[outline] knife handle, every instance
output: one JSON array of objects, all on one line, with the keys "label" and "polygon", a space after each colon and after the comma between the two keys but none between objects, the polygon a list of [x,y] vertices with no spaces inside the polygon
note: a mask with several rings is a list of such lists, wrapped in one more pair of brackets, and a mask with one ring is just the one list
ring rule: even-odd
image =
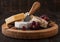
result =
[{"label": "knife handle", "polygon": [[40,3],[38,2],[34,2],[31,9],[30,9],[29,13],[30,15],[35,13],[37,9],[38,10],[40,6]]}]

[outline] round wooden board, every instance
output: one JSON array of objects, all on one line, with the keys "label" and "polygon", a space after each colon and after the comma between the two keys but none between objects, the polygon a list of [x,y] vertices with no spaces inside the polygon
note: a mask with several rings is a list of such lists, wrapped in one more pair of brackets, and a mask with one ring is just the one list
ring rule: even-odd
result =
[{"label": "round wooden board", "polygon": [[47,29],[37,30],[29,30],[23,31],[25,30],[19,30],[10,28],[4,23],[2,26],[2,33],[6,36],[14,38],[15,38],[28,39],[34,39],[45,38],[53,36],[57,34],[58,32],[58,25],[56,23],[52,23],[52,27]]}]

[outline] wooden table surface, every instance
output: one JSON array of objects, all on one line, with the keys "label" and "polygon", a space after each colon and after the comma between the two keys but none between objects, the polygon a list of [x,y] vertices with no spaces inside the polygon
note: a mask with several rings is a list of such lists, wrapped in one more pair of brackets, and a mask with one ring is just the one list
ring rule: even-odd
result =
[{"label": "wooden table surface", "polygon": [[[26,12],[29,11],[30,8],[31,8],[31,6],[34,1],[35,0],[31,1],[30,0],[28,1],[28,5],[27,5],[26,1],[21,0],[20,2],[18,2],[19,0],[17,1],[15,0],[15,1],[13,0],[8,1],[8,0],[0,0],[0,42],[60,42],[60,33],[57,34],[57,35],[49,38],[45,38],[45,39],[36,39],[35,40],[33,39],[33,40],[30,39],[30,40],[27,40],[26,39],[24,40],[24,39],[14,39],[14,38],[10,38],[3,35],[1,31],[2,28],[1,28],[1,26],[5,21],[4,20],[5,20],[5,18],[9,17],[9,16],[16,14],[16,13]],[[48,8],[46,8],[46,6],[45,7],[43,6],[44,7],[38,10],[34,15],[40,16],[39,15],[45,14],[48,15],[50,18],[52,18],[52,20],[54,20],[59,26],[60,27],[60,12],[52,11],[52,12]],[[59,28],[59,32],[60,32],[60,28]],[[35,1],[36,1],[36,0]],[[14,1],[14,2],[13,2]],[[21,1],[22,1],[22,2]],[[17,2],[17,3],[16,3]],[[24,2],[25,2],[25,3]],[[42,3],[42,2],[41,2]],[[22,3],[23,3],[23,4]],[[21,5],[22,4],[22,5]]]}]

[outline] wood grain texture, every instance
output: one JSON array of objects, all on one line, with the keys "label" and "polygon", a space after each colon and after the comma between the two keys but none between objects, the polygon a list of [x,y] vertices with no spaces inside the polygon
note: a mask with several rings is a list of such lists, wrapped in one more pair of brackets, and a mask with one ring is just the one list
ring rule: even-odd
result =
[{"label": "wood grain texture", "polygon": [[20,30],[14,29],[15,27],[14,28],[10,28],[4,23],[2,26],[2,33],[6,36],[14,38],[18,38],[27,39],[34,39],[45,38],[53,36],[57,34],[58,32],[58,25],[52,22],[51,25],[53,26],[47,29],[37,30],[29,30],[23,31],[25,30]]}]

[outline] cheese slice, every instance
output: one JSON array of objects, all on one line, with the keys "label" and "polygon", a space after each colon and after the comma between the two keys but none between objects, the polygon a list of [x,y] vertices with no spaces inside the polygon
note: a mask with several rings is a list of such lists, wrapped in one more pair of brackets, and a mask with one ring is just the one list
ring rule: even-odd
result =
[{"label": "cheese slice", "polygon": [[5,19],[6,24],[8,24],[18,20],[23,20],[25,18],[25,14],[23,13],[19,13],[21,14],[17,14]]}]

